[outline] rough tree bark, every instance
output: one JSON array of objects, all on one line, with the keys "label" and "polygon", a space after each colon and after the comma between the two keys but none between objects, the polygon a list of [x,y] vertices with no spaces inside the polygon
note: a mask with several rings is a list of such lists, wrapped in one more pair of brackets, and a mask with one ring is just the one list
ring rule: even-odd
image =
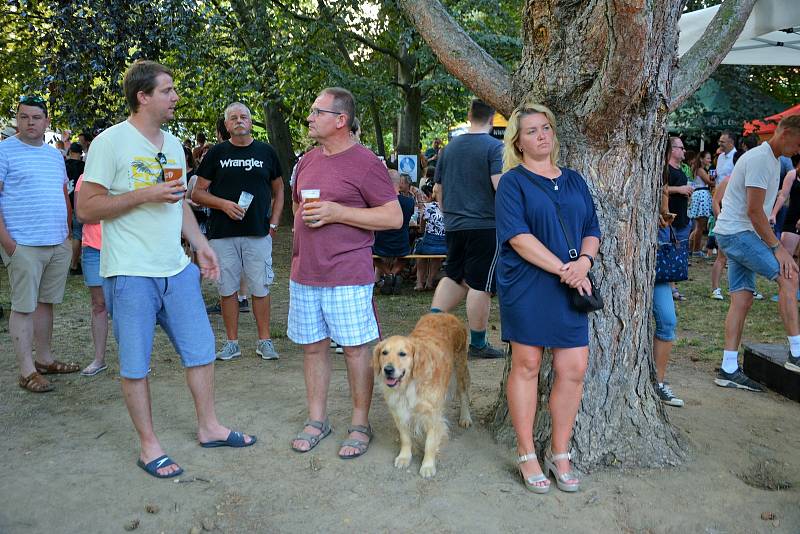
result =
[{"label": "rough tree bark", "polygon": [[[524,44],[518,68],[511,76],[470,38],[447,13],[438,0],[398,0],[401,7],[448,70],[507,117],[517,104],[531,98],[548,106],[557,114],[562,164],[577,170],[585,177],[595,199],[603,234],[597,269],[607,308],[590,316],[590,362],[572,444],[575,465],[586,471],[602,465],[657,466],[678,464],[685,456],[685,442],[671,424],[653,389],[651,313],[656,231],[656,204],[664,152],[667,114],[707,78],[732,46],[754,4],[754,0],[727,0],[704,37],[688,52],[679,66],[677,58],[678,21],[683,5],[682,0],[653,0],[646,2],[627,0],[527,0],[524,7],[522,32]],[[549,445],[550,423],[547,401],[552,381],[551,362],[546,357],[540,379],[539,409],[534,434],[538,447]],[[511,364],[508,360],[492,426],[498,440],[511,444],[514,440],[505,395],[505,382]]]}]

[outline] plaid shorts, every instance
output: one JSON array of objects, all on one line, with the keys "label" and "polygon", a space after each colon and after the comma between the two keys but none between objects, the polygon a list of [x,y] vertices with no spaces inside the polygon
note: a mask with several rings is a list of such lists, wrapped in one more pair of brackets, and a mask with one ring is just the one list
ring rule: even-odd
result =
[{"label": "plaid shorts", "polygon": [[348,347],[362,345],[379,338],[379,331],[372,299],[373,284],[348,286],[323,287],[300,284],[290,280],[290,296],[287,335],[295,343],[303,345],[317,342],[329,338],[342,346]]}]

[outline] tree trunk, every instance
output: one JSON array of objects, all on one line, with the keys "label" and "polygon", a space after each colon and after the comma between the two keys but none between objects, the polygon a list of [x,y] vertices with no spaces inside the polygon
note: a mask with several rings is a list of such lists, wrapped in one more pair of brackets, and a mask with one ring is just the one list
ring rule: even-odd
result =
[{"label": "tree trunk", "polygon": [[291,216],[291,196],[289,193],[289,181],[296,159],[294,153],[291,135],[286,117],[280,104],[267,99],[263,105],[265,119],[269,142],[277,152],[278,157],[282,170],[285,190],[283,215],[284,221],[288,221]]},{"label": "tree trunk", "polygon": [[370,96],[368,101],[370,113],[372,116],[376,141],[376,146],[379,156],[383,157],[386,162],[387,158],[380,110],[374,97]]},{"label": "tree trunk", "polygon": [[[449,71],[507,117],[516,104],[531,100],[547,105],[555,113],[561,149],[560,165],[576,169],[584,176],[594,198],[603,234],[595,271],[607,307],[590,316],[590,361],[571,447],[575,464],[584,471],[603,465],[658,466],[678,464],[685,458],[685,441],[669,423],[667,414],[654,392],[652,304],[657,210],[672,81],[677,65],[677,24],[683,2],[676,0],[653,0],[647,3],[610,3],[593,0],[526,0],[522,19],[523,49],[517,71],[510,77],[451,19],[438,0],[399,0],[400,6]],[[543,361],[534,437],[540,452],[549,445],[551,429],[548,401],[552,380],[552,358],[548,353]],[[492,427],[496,438],[510,445],[515,441],[504,389],[510,365],[508,360]],[[730,3],[744,4],[753,0],[726,0]]]},{"label": "tree trunk", "polygon": [[[422,97],[422,93],[415,80],[416,58],[404,48],[401,52],[401,61],[398,61],[398,74],[397,79],[403,98],[403,106],[398,118],[398,138],[396,143],[398,155],[414,155],[419,154]],[[419,164],[417,176],[413,179],[419,180]]]}]

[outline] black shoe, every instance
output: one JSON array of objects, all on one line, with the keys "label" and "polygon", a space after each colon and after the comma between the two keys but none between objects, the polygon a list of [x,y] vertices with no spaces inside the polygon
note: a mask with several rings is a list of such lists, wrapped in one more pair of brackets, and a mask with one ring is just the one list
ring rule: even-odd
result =
[{"label": "black shoe", "polygon": [[476,347],[470,344],[469,347],[469,351],[468,355],[472,358],[491,359],[503,358],[505,353],[495,348],[487,341],[486,345],[481,348]]},{"label": "black shoe", "polygon": [[655,388],[657,394],[662,403],[672,406],[676,407],[680,407],[684,406],[684,401],[681,399],[676,397],[672,391],[669,385],[665,383],[660,384],[656,383]]},{"label": "black shoe", "polygon": [[69,270],[69,274],[72,275],[82,275],[82,268],[80,264],[75,268],[70,268]]},{"label": "black shoe", "polygon": [[243,299],[245,300],[240,300],[239,303],[239,312],[242,313],[246,313],[250,311],[249,303],[248,302],[247,298]]},{"label": "black shoe", "polygon": [[800,373],[800,356],[794,357],[790,355],[784,365],[785,368],[796,373]]},{"label": "black shoe", "polygon": [[737,370],[732,373],[726,373],[724,370],[720,369],[718,376],[714,381],[716,385],[722,387],[743,389],[755,392],[764,392],[764,388],[759,384],[745,375],[741,368],[737,368]]},{"label": "black shoe", "polygon": [[402,276],[400,274],[396,274],[393,279],[392,286],[392,293],[395,294],[399,294],[400,292],[400,288],[402,284],[403,280]]},{"label": "black shoe", "polygon": [[394,287],[394,276],[390,274],[383,277],[379,283],[380,285],[380,294],[385,295],[389,295],[393,293]]},{"label": "black shoe", "polygon": [[221,314],[221,310],[220,305],[218,302],[217,304],[211,305],[206,307],[206,312],[209,314]]}]

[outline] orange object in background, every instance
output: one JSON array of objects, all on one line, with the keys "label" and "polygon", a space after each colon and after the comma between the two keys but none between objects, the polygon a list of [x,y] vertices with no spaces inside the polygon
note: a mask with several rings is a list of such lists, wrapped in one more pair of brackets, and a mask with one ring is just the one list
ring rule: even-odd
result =
[{"label": "orange object in background", "polygon": [[781,119],[787,116],[800,114],[800,103],[779,113],[760,120],[756,119],[745,122],[743,129],[744,135],[749,135],[754,133],[758,135],[761,141],[769,139],[772,135]]}]

